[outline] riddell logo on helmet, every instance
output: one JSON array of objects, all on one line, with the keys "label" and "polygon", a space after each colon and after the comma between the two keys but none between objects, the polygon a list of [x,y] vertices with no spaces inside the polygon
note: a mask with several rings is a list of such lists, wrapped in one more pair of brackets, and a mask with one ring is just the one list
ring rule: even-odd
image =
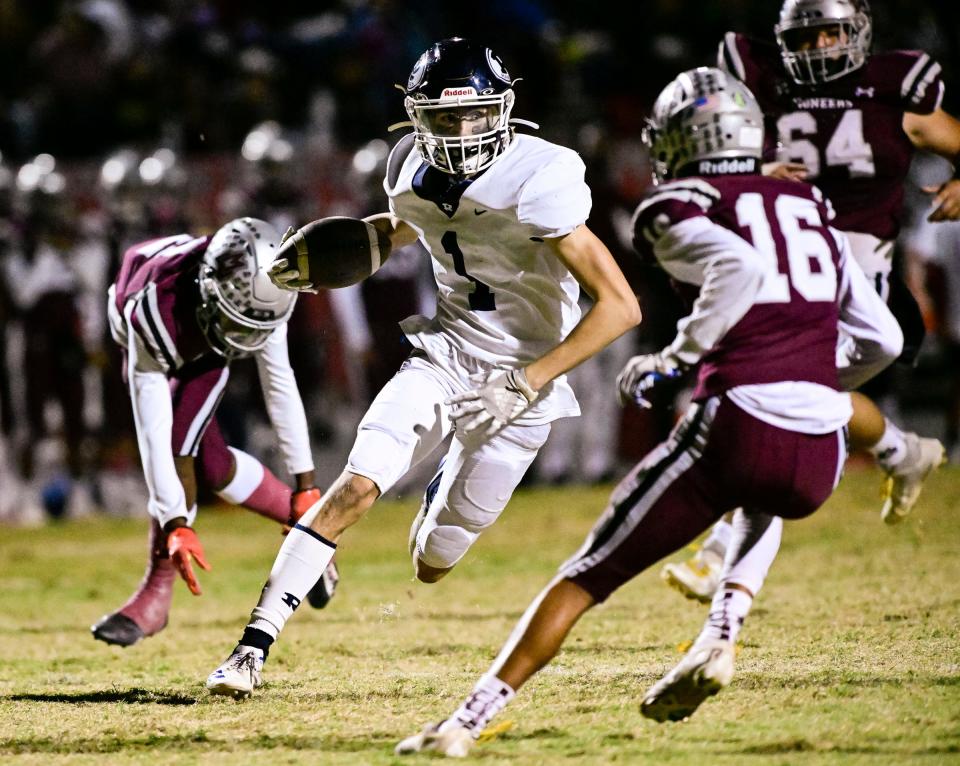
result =
[{"label": "riddell logo on helmet", "polygon": [[446,88],[442,91],[441,96],[442,99],[463,97],[464,96],[471,96],[475,97],[477,95],[476,90],[472,87],[462,87],[458,88]]},{"label": "riddell logo on helmet", "polygon": [[699,174],[709,175],[737,173],[745,173],[756,172],[757,163],[755,158],[732,158],[718,161],[708,160],[700,160],[698,167]]}]

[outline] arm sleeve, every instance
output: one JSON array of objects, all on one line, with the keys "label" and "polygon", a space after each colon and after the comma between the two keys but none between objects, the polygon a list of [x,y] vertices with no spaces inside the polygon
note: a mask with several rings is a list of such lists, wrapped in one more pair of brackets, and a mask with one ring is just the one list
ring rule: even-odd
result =
[{"label": "arm sleeve", "polygon": [[855,389],[887,367],[897,358],[903,348],[903,334],[894,316],[869,281],[852,255],[845,235],[839,231],[831,230],[841,249],[839,301],[839,338],[837,354],[838,373],[841,385],[846,391]]},{"label": "arm sleeve", "polygon": [[261,352],[256,356],[257,368],[268,414],[276,432],[285,460],[287,470],[292,474],[298,474],[314,468],[304,407],[289,359],[287,344],[287,326],[283,325],[274,332]]},{"label": "arm sleeve", "polygon": [[681,221],[665,231],[654,247],[655,254],[666,271],[678,281],[700,285],[700,291],[689,315],[677,323],[677,335],[666,351],[687,365],[698,363],[750,309],[762,283],[764,261],[749,243],[732,232],[712,222],[705,215]]},{"label": "arm sleeve", "polygon": [[144,350],[137,334],[130,325],[129,310],[127,316],[127,338],[131,341],[127,347],[127,375],[141,461],[149,493],[148,512],[161,526],[178,517],[190,519],[183,487],[177,474],[172,451],[173,408],[168,379]]}]

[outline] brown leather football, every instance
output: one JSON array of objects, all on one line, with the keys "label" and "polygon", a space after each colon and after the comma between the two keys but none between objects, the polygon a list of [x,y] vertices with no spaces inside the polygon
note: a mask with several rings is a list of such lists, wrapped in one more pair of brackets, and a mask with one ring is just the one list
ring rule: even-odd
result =
[{"label": "brown leather football", "polygon": [[389,254],[390,241],[371,224],[359,219],[348,217],[335,216],[316,220],[304,226],[284,241],[277,252],[276,259],[287,259],[288,268],[296,268],[299,272],[299,279],[310,283],[315,288],[340,288],[358,283],[376,271]]}]

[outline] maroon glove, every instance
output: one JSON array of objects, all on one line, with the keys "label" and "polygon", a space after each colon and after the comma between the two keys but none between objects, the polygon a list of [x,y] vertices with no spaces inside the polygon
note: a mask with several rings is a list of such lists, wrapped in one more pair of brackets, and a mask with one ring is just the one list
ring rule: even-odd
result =
[{"label": "maroon glove", "polygon": [[309,509],[321,499],[322,495],[321,490],[315,487],[303,489],[294,491],[291,496],[291,505],[288,523],[283,528],[283,535],[288,534],[290,530]]},{"label": "maroon glove", "polygon": [[168,534],[167,541],[167,548],[171,561],[190,590],[195,595],[201,595],[202,591],[194,573],[191,560],[195,559],[198,565],[205,570],[210,570],[210,566],[205,559],[203,548],[194,530],[189,527],[178,527]]}]

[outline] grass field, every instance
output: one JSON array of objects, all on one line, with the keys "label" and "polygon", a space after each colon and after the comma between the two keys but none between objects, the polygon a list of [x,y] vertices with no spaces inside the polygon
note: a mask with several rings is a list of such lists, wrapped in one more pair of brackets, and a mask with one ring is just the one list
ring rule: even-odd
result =
[{"label": "grass field", "polygon": [[[325,614],[302,607],[270,657],[263,691],[245,703],[207,697],[202,681],[232,648],[272,562],[281,537],[266,521],[240,512],[210,511],[197,524],[214,570],[201,575],[205,594],[195,599],[178,583],[171,623],[163,633],[127,650],[92,641],[87,626],[124,600],[140,576],[146,524],[99,520],[37,530],[0,529],[0,761],[23,763],[379,764],[436,761],[430,757],[395,758],[394,742],[452,711],[487,665],[523,609],[584,535],[606,499],[608,488],[523,491],[516,496],[506,514],[451,576],[435,587],[412,583],[406,548],[407,527],[418,501],[381,504],[342,542],[342,589]],[[695,635],[705,611],[667,590],[650,571],[584,619],[555,663],[529,684],[501,717],[514,727],[475,750],[482,763],[697,764],[960,763],[960,469],[944,469],[932,479],[915,518],[899,529],[879,523],[878,474],[872,469],[849,472],[835,498],[813,518],[787,525],[782,553],[745,629],[734,683],[686,723],[657,725],[639,715],[641,692],[679,658],[677,644]]]}]

